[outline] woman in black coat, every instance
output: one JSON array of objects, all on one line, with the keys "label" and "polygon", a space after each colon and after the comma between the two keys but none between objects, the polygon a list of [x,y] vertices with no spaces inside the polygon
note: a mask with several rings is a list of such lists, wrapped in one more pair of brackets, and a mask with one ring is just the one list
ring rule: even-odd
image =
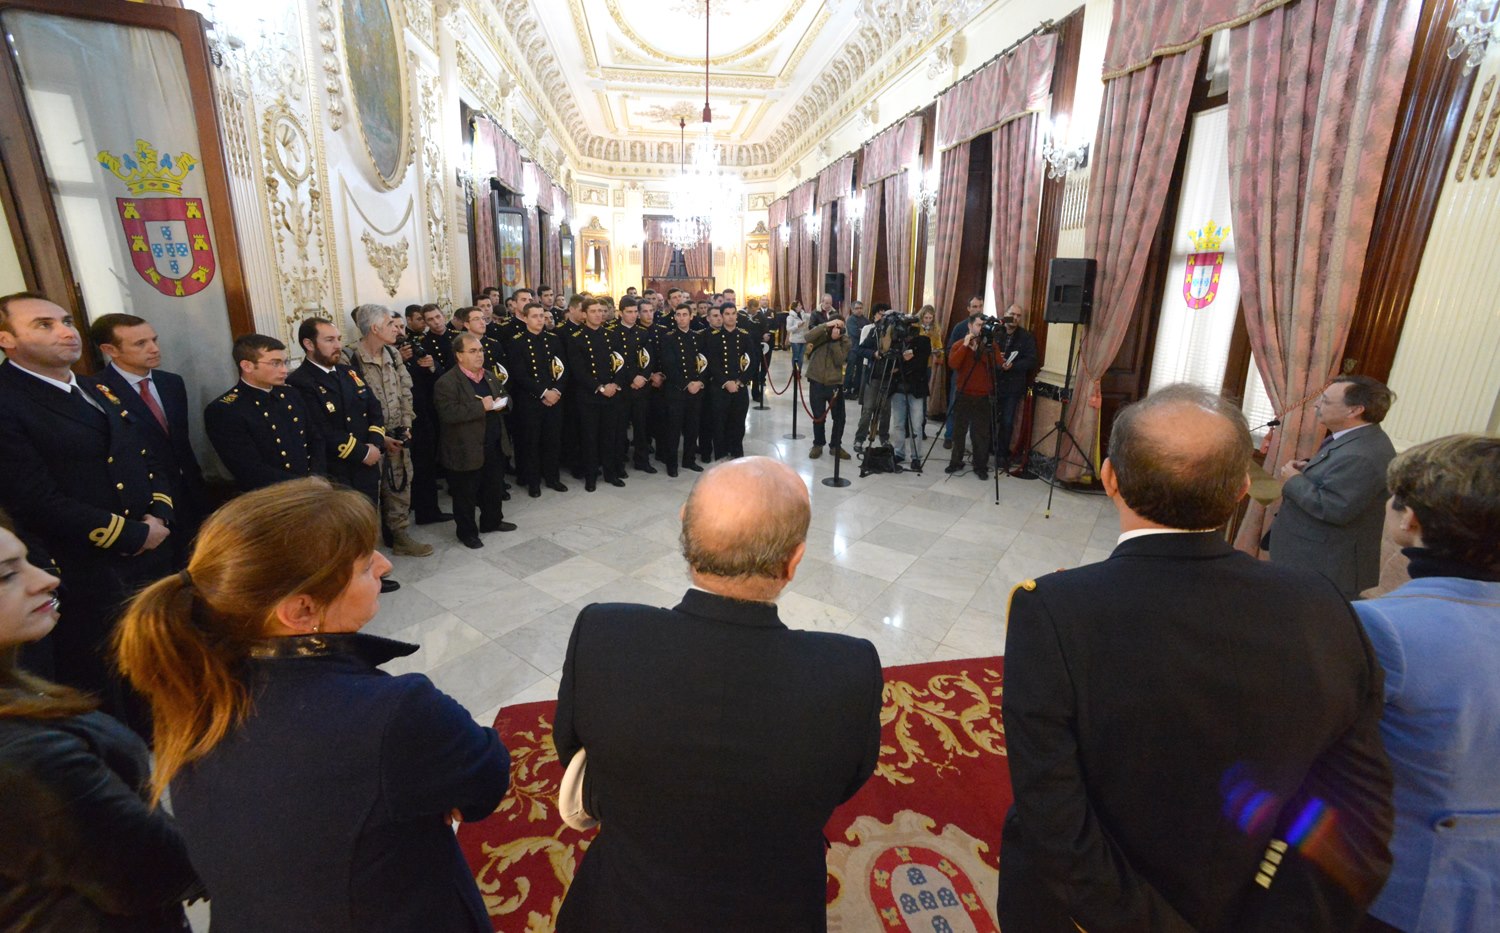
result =
[{"label": "woman in black coat", "polygon": [[121,669],[152,705],[156,747],[155,792],[168,787],[194,863],[209,887],[214,933],[399,931],[489,933],[488,913],[451,830],[452,819],[478,820],[492,813],[508,787],[508,755],[493,729],[478,726],[463,708],[420,674],[389,676],[377,665],[417,651],[416,646],[358,633],[378,610],[380,579],[391,566],[375,549],[380,524],[373,507],[361,493],[307,477],[243,494],[212,515],[199,532],[187,571],[155,583],[136,598],[121,621],[118,642]]},{"label": "woman in black coat", "polygon": [[15,664],[19,647],[48,634],[58,620],[57,578],[31,564],[7,517],[0,513],[0,929],[94,933],[163,933],[187,930],[182,901],[200,888],[183,841],[171,817],[150,807],[145,797],[149,768],[146,746],[129,729],[96,709],[92,698],[23,673]]}]

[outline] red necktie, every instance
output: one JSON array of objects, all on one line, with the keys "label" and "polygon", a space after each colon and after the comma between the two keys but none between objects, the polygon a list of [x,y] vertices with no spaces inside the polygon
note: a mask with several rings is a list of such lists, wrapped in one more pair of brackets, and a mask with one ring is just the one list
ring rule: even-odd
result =
[{"label": "red necktie", "polygon": [[170,433],[166,416],[163,410],[150,391],[151,378],[148,376],[137,383],[137,387],[145,405],[158,422],[164,433]]}]

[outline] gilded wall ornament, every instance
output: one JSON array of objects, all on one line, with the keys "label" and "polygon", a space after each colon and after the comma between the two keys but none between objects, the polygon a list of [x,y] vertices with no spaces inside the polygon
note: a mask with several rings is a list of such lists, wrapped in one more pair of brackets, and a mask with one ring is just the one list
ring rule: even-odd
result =
[{"label": "gilded wall ornament", "polygon": [[394,297],[397,293],[402,276],[408,264],[409,240],[404,237],[394,244],[384,244],[377,242],[368,230],[361,234],[361,240],[365,247],[368,261],[375,270],[389,296]]}]

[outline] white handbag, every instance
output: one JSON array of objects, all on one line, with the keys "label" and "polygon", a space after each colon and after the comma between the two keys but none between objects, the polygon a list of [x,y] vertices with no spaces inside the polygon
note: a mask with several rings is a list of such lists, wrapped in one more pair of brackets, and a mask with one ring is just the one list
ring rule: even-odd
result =
[{"label": "white handbag", "polygon": [[586,749],[579,749],[567,768],[559,787],[558,804],[560,814],[565,824],[576,830],[586,830],[598,825],[599,821],[587,813],[584,803],[583,793],[586,765]]}]

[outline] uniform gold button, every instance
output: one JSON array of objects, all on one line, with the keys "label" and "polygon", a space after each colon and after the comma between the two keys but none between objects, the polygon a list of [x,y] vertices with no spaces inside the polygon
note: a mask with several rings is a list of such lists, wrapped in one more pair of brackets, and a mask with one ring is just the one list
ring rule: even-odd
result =
[{"label": "uniform gold button", "polygon": [[116,485],[117,490],[123,491],[125,487],[123,483],[117,483],[117,487]]},{"label": "uniform gold button", "polygon": [[154,479],[154,473],[152,473],[148,472],[148,479]]},{"label": "uniform gold button", "polygon": [[114,462],[114,458],[112,456],[107,458],[107,463],[113,464],[112,463]]}]

